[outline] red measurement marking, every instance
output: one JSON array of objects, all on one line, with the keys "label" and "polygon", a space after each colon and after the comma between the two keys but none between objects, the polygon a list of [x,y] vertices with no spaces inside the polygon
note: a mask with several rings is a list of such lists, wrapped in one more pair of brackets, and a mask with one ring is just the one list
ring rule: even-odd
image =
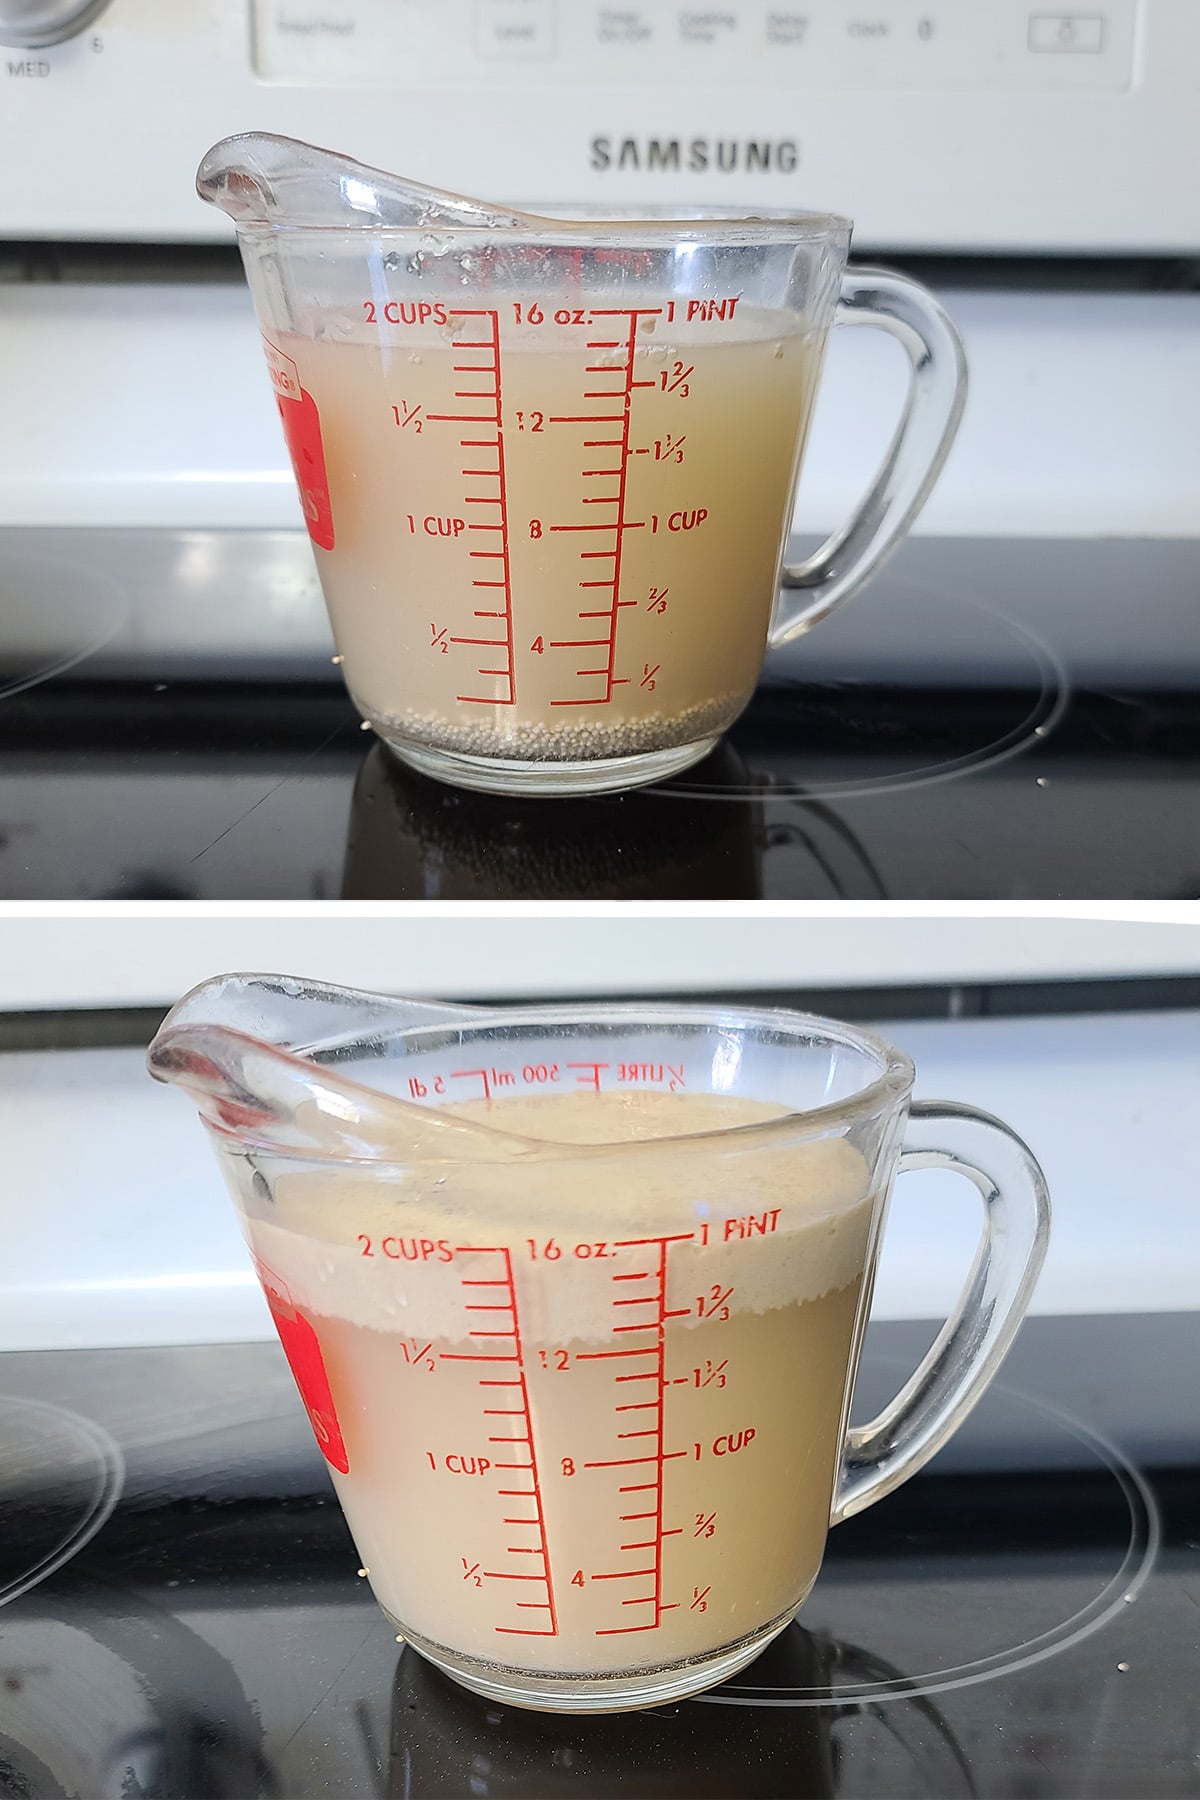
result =
[{"label": "red measurement marking", "polygon": [[685,366],[681,361],[675,361],[670,371],[664,370],[660,378],[660,384],[665,392],[676,392],[687,382],[689,377],[695,372],[694,365]]},{"label": "red measurement marking", "polygon": [[715,1529],[716,1511],[706,1515],[698,1512],[695,1517],[695,1526],[692,1535],[697,1538],[711,1538],[714,1534]]},{"label": "red measurement marking", "polygon": [[567,1069],[589,1071],[590,1075],[577,1075],[576,1086],[590,1087],[599,1092],[601,1073],[609,1068],[609,1063],[579,1061],[566,1063]]},{"label": "red measurement marking", "polygon": [[696,1369],[694,1376],[696,1387],[703,1388],[715,1383],[721,1387],[725,1386],[724,1373],[727,1367],[727,1359],[722,1360],[719,1364],[714,1365],[711,1359],[705,1359],[703,1366]]},{"label": "red measurement marking", "polygon": [[656,1455],[650,1456],[604,1460],[584,1463],[584,1468],[600,1468],[634,1466],[640,1464],[655,1463],[658,1459]]},{"label": "red measurement marking", "polygon": [[709,1316],[727,1304],[734,1291],[732,1286],[722,1290],[715,1283],[711,1296],[698,1298],[697,1311],[699,1317]]},{"label": "red measurement marking", "polygon": [[618,492],[616,498],[617,513],[613,528],[615,532],[612,585],[613,602],[610,611],[608,654],[605,670],[605,702],[611,703],[613,696],[624,534],[626,525],[625,512],[633,373],[638,315],[634,311],[630,316],[628,335],[625,341],[624,381],[625,406],[620,417],[621,428],[619,465],[620,469]]},{"label": "red measurement marking", "polygon": [[[625,1241],[620,1247],[632,1247],[636,1244],[654,1244],[657,1250],[656,1267],[649,1271],[629,1272],[629,1279],[644,1279],[657,1276],[655,1294],[630,1300],[615,1297],[612,1305],[637,1304],[652,1306],[656,1312],[653,1324],[644,1327],[614,1326],[613,1330],[653,1330],[657,1341],[647,1354],[654,1356],[655,1367],[649,1376],[656,1384],[656,1399],[638,1405],[637,1410],[653,1410],[656,1417],[648,1429],[617,1433],[622,1440],[650,1438],[654,1449],[649,1455],[584,1464],[587,1468],[649,1465],[655,1470],[653,1481],[621,1485],[618,1493],[646,1492],[654,1497],[651,1509],[631,1515],[621,1515],[621,1520],[646,1519],[653,1521],[653,1536],[648,1540],[638,1540],[622,1545],[622,1549],[653,1548],[653,1564],[645,1569],[595,1577],[599,1579],[617,1579],[637,1575],[653,1577],[652,1592],[626,1600],[621,1604],[653,1607],[653,1620],[639,1629],[655,1629],[660,1625],[665,1608],[663,1596],[663,1543],[667,1536],[680,1534],[682,1528],[664,1529],[664,1462],[677,1453],[664,1452],[665,1408],[665,1376],[666,1284],[668,1243],[689,1240],[694,1234],[688,1233],[650,1239]],[[610,1635],[625,1628],[602,1628],[595,1635]],[[619,1406],[616,1411],[633,1410],[628,1406]]]},{"label": "red measurement marking", "polygon": [[707,1611],[707,1599],[711,1591],[711,1585],[702,1589],[694,1586],[692,1599],[689,1610]]},{"label": "red measurement marking", "polygon": [[[693,1241],[695,1233],[690,1232],[685,1234],[674,1234],[657,1237],[647,1237],[631,1240],[615,1240],[612,1248],[624,1248],[648,1245],[664,1246],[676,1242]],[[662,1270],[658,1271],[661,1286],[662,1280]]]},{"label": "red measurement marking", "polygon": [[465,1558],[461,1558],[464,1568],[463,1580],[470,1580],[476,1576],[480,1571],[480,1564],[478,1563],[468,1566]]},{"label": "red measurement marking", "polygon": [[649,597],[646,603],[646,610],[655,614],[665,614],[667,609],[666,600],[670,589],[666,587],[661,588],[651,587]]},{"label": "red measurement marking", "polygon": [[641,688],[653,691],[656,687],[656,678],[661,669],[661,664],[656,664],[652,667],[648,663],[643,666],[643,674],[639,684]]},{"label": "red measurement marking", "polygon": [[[549,1615],[549,1628],[544,1631],[498,1625],[493,1628],[498,1634],[552,1636],[558,1633],[557,1614],[545,1528],[536,1448],[525,1373],[524,1358],[510,1251],[507,1246],[491,1247],[489,1253],[502,1257],[503,1275],[489,1284],[504,1291],[506,1301],[485,1309],[506,1311],[511,1317],[512,1331],[495,1334],[512,1339],[519,1371],[520,1417],[526,1428],[525,1434],[490,1437],[488,1442],[522,1444],[529,1448],[529,1463],[496,1463],[497,1470],[528,1471],[531,1485],[524,1497],[534,1501],[536,1517],[533,1521],[515,1521],[530,1524],[537,1534],[535,1546],[506,1546],[508,1554],[531,1554],[541,1559],[541,1574],[513,1579],[533,1579],[543,1584],[546,1597],[543,1603],[528,1603],[531,1609],[546,1610]],[[478,1286],[478,1280],[463,1281],[464,1286]],[[481,1381],[480,1386],[492,1384]]]},{"label": "red measurement marking", "polygon": [[[486,439],[459,439],[460,447],[485,447],[497,450],[497,466],[493,469],[464,468],[463,475],[497,480],[498,495],[465,496],[464,505],[486,505],[499,509],[500,523],[468,526],[472,530],[494,530],[501,534],[503,549],[495,554],[502,563],[502,580],[494,582],[474,582],[473,587],[493,587],[504,593],[504,609],[482,615],[503,621],[505,636],[498,640],[462,636],[449,638],[449,642],[460,646],[495,647],[505,652],[502,666],[479,666],[476,673],[504,683],[499,692],[477,695],[465,692],[455,695],[462,704],[516,705],[511,576],[508,549],[509,543],[499,321],[495,309],[450,309],[451,318],[475,318],[486,322],[490,335],[482,340],[461,340],[457,348],[489,350],[489,360],[479,364],[452,365],[455,371],[491,376],[487,390],[453,390],[455,398],[495,402],[493,415],[425,413],[424,418],[431,422],[464,422],[494,426],[494,435]],[[444,653],[446,643],[436,644]]]},{"label": "red measurement marking", "polygon": [[431,648],[440,648],[443,654],[448,654],[448,641],[446,627],[439,628],[431,622]]}]

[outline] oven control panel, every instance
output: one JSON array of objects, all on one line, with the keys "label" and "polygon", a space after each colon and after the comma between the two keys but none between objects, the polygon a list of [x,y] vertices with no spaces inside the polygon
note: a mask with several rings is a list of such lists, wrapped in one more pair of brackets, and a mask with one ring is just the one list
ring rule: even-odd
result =
[{"label": "oven control panel", "polygon": [[336,0],[318,7],[253,0],[255,67],[264,79],[380,86],[414,62],[432,78],[496,91],[524,83],[539,64],[547,83],[674,92],[709,83],[783,91],[835,87],[853,92],[904,88],[1123,91],[1133,79],[1136,0],[1098,0],[1099,11],[1068,5],[1039,10],[1026,0],[972,0],[868,0],[863,6],[834,0],[782,7],[741,0],[720,7],[679,5],[676,0],[641,0],[641,4],[596,4],[589,0]]},{"label": "oven control panel", "polygon": [[212,141],[235,130],[278,130],[442,186],[513,201],[680,202],[829,209],[851,214],[862,250],[1188,253],[1200,249],[1200,190],[1192,178],[1200,143],[1194,72],[1200,65],[1199,0],[725,0],[717,6],[672,0],[161,0],[0,0],[0,161],[10,174],[0,191],[0,239],[182,241],[226,238],[228,223],[194,198],[194,167]]}]

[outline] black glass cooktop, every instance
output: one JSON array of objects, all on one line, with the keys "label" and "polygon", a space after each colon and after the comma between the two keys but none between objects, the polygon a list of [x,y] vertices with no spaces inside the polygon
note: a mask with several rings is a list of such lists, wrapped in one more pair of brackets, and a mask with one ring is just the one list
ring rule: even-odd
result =
[{"label": "black glass cooktop", "polygon": [[[932,1469],[832,1535],[825,1565],[800,1619],[732,1683],[690,1702],[636,1714],[581,1719],[516,1712],[461,1691],[397,1640],[356,1573],[357,1560],[278,1352],[272,1346],[0,1356],[0,1796],[13,1800],[308,1800],[308,1796],[509,1797],[721,1796],[725,1800],[980,1796],[985,1800],[1171,1800],[1200,1793],[1200,1727],[1193,1698],[1200,1631],[1200,1483],[1163,1437],[1141,1468],[1105,1430],[1105,1347],[1117,1388],[1125,1354],[1195,1355],[1195,1322],[1031,1321],[1012,1372],[1021,1379],[1081,1356],[1089,1365],[1088,1400],[1066,1407],[1004,1377]],[[878,1398],[912,1365],[886,1353],[886,1326],[863,1369]]]},{"label": "black glass cooktop", "polygon": [[408,772],[361,728],[336,679],[305,540],[286,534],[12,532],[0,533],[0,601],[11,626],[0,645],[0,898],[1164,898],[1200,897],[1200,542],[911,540],[864,594],[802,642],[771,658],[752,704],[706,763],[654,789],[577,801],[520,801],[455,791]]}]

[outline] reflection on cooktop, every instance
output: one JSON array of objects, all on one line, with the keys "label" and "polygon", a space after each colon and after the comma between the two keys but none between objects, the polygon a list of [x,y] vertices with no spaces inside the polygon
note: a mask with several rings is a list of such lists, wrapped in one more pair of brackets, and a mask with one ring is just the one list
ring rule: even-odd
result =
[{"label": "reflection on cooktop", "polygon": [[0,1535],[0,1606],[35,1587],[80,1552],[111,1515],[124,1486],[124,1459],[117,1444],[103,1427],[64,1408],[46,1402],[0,1395],[0,1519],[22,1518],[21,1532],[6,1528]]},{"label": "reflection on cooktop", "polygon": [[[567,801],[519,801],[445,788],[402,767],[362,729],[325,658],[277,668],[264,650],[257,679],[248,650],[223,668],[214,642],[191,654],[153,647],[151,596],[120,595],[93,608],[68,559],[7,553],[0,574],[23,596],[19,642],[0,647],[0,898],[1090,898],[1200,897],[1200,645],[1194,565],[1179,546],[1145,545],[1136,561],[1099,546],[971,545],[912,543],[851,606],[771,661],[749,708],[709,759],[672,781],[628,794]],[[265,594],[257,632],[266,637],[282,577],[262,544],[245,573]],[[199,605],[196,545],[178,556],[182,603]],[[1128,582],[1139,579],[1136,634],[1128,620]],[[83,613],[100,633],[89,655]],[[118,629],[122,599],[133,620]]]},{"label": "reflection on cooktop", "polygon": [[[1016,1392],[993,1387],[966,1425],[976,1471],[923,1475],[832,1534],[824,1568],[799,1620],[733,1682],[693,1701],[634,1714],[575,1717],[512,1711],[460,1689],[396,1639],[356,1572],[358,1560],[297,1402],[269,1427],[276,1478],[263,1460],[261,1350],[246,1351],[106,1353],[99,1387],[71,1355],[0,1359],[0,1380],[13,1364],[35,1390],[91,1391],[130,1462],[126,1496],[89,1543],[0,1611],[0,1794],[15,1800],[220,1800],[469,1796],[609,1800],[616,1796],[833,1797],[959,1796],[1174,1800],[1194,1794],[1200,1747],[1193,1696],[1200,1569],[1195,1471],[1161,1471],[1150,1481],[1089,1425]],[[63,1484],[48,1469],[45,1480],[5,1493],[5,1539],[20,1546],[42,1538]],[[894,1387],[896,1370],[888,1356],[866,1368],[872,1382]],[[1021,1442],[1032,1466],[1008,1466],[1001,1444]],[[159,1380],[144,1379],[148,1356],[163,1358]],[[61,1459],[74,1470],[78,1451],[61,1437]],[[133,1356],[126,1393],[120,1375],[122,1354]]]}]

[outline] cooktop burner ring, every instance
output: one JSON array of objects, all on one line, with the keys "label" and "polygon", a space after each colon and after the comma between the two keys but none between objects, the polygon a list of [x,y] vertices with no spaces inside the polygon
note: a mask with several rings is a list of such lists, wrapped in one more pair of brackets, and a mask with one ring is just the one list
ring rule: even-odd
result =
[{"label": "cooktop burner ring", "polygon": [[0,559],[0,608],[5,618],[4,658],[0,663],[0,700],[11,698],[72,670],[107,645],[122,629],[128,610],[128,595],[114,579],[84,564],[61,557],[6,551]]},{"label": "cooktop burner ring", "polygon": [[[844,1687],[796,1687],[787,1692],[739,1677],[695,1698],[696,1704],[803,1708],[928,1696],[978,1684],[1037,1665],[1101,1630],[1133,1603],[1155,1565],[1162,1537],[1161,1515],[1157,1500],[1142,1475],[1111,1440],[1069,1415],[1022,1392],[994,1383],[985,1400],[1001,1399],[1030,1410],[1089,1449],[1115,1482],[1128,1510],[1129,1538],[1118,1567],[1093,1597],[1066,1618],[1024,1642],[957,1666],[915,1675],[899,1675],[870,1683],[849,1683]],[[812,1616],[809,1602],[796,1623],[808,1631],[841,1634]],[[821,1576],[812,1596],[820,1606]]]},{"label": "cooktop burner ring", "polygon": [[[120,1448],[107,1431],[93,1421],[52,1403],[0,1395],[0,1520],[17,1504],[23,1512],[22,1543],[31,1524],[41,1524],[41,1542],[15,1560],[11,1568],[0,1567],[0,1606],[28,1592],[70,1561],[98,1532],[111,1515],[125,1487],[125,1462]],[[5,1532],[6,1541],[14,1542],[17,1534]]]},{"label": "cooktop burner ring", "polygon": [[[766,775],[760,781],[707,783],[701,778],[706,765],[643,791],[648,795],[726,800],[757,798],[827,801],[863,797],[944,782],[1009,760],[1050,737],[1071,704],[1072,685],[1064,662],[1052,645],[1023,622],[1015,620],[994,606],[934,587],[914,589],[924,603],[950,601],[952,617],[966,609],[989,621],[1007,640],[1007,648],[1019,652],[1029,693],[1020,716],[987,743],[922,768],[858,779],[797,782]],[[794,679],[783,685],[784,690],[803,698],[807,685]],[[739,729],[735,723],[727,739],[738,749]],[[895,584],[888,591],[889,609],[898,604]],[[847,687],[843,692],[849,706],[854,702],[854,688]],[[855,607],[869,603],[870,594]]]}]

